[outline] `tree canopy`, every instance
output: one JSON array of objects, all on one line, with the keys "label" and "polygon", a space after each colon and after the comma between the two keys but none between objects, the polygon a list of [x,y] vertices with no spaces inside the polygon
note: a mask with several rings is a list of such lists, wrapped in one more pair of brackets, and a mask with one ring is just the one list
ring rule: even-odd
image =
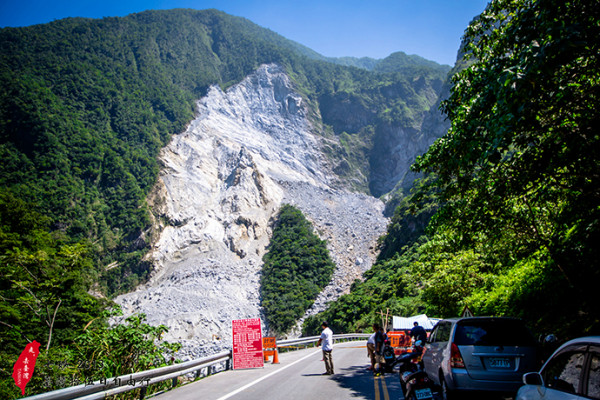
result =
[{"label": "tree canopy", "polygon": [[547,272],[564,281],[562,295],[584,301],[576,310],[598,316],[597,303],[592,294],[599,277],[597,244],[600,239],[600,119],[597,106],[600,96],[600,46],[595,38],[600,32],[600,11],[587,1],[540,1],[494,1],[468,29],[465,36],[466,55],[473,65],[454,76],[452,95],[442,106],[452,123],[448,135],[436,142],[416,164],[416,170],[436,172],[443,207],[434,220],[437,227],[451,229],[461,247],[481,247],[502,267],[511,266],[530,258],[543,259]]}]

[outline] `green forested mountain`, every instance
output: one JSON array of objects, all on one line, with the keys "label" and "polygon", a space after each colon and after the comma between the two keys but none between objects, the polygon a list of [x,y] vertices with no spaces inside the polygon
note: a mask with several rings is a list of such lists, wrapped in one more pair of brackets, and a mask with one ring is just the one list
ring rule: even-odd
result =
[{"label": "green forested mountain", "polygon": [[[366,328],[379,317],[374,313],[388,307],[396,315],[409,315],[423,312],[436,317],[457,316],[466,305],[478,315],[509,315],[523,317],[537,334],[555,332],[562,339],[600,332],[600,309],[596,294],[600,279],[598,244],[600,240],[600,115],[597,106],[600,96],[600,9],[586,1],[495,1],[467,29],[464,44],[468,67],[453,76],[453,90],[442,106],[451,121],[450,132],[434,144],[416,163],[414,168],[430,175],[397,209],[386,235],[381,241],[380,261],[365,275],[365,282],[356,282],[352,292],[334,303],[325,313],[305,322],[305,332],[313,333],[317,320],[326,318],[340,331]],[[426,220],[434,214],[425,232],[418,231],[416,221]]]},{"label": "green forested mountain", "polygon": [[[38,340],[46,360],[106,355],[114,345],[124,359],[111,373],[132,364],[130,349],[118,347],[102,313],[111,295],[131,288],[146,277],[149,267],[141,260],[153,238],[145,199],[160,169],[157,152],[194,117],[194,102],[214,83],[226,89],[262,64],[275,62],[284,66],[310,106],[316,132],[331,140],[325,150],[341,183],[378,196],[386,191],[370,184],[377,170],[385,168],[376,150],[385,144],[385,126],[419,129],[446,77],[447,68],[397,53],[383,60],[338,59],[335,63],[304,47],[244,20],[216,11],[173,10],[144,12],[123,18],[87,19],[73,18],[36,26],[0,29],[0,368],[2,382],[10,378],[13,356],[22,350],[22,341]],[[468,28],[464,44],[468,67],[454,76],[452,94],[442,105],[452,124],[450,133],[438,141],[413,167],[427,178],[400,202],[382,244],[378,263],[323,315],[307,320],[304,330],[310,334],[320,320],[328,319],[336,332],[367,328],[381,309],[404,315],[425,311],[432,316],[454,316],[467,304],[477,314],[523,316],[537,333],[557,332],[564,338],[598,331],[600,314],[595,293],[599,280],[600,204],[599,196],[600,142],[597,105],[600,97],[599,8],[587,1],[498,0]],[[117,335],[147,333],[159,336],[162,328],[152,331],[141,320],[131,320],[131,329]],[[154,356],[158,349],[140,351]]]},{"label": "green forested mountain", "polygon": [[408,55],[403,52],[396,52],[383,59],[375,59],[367,57],[358,58],[352,57],[326,58],[326,60],[337,64],[356,67],[366,69],[372,71],[388,73],[391,72],[408,72],[412,69],[417,70],[424,67],[446,73],[450,70],[450,66],[444,65],[440,65],[432,61],[428,60],[416,55]]},{"label": "green forested mountain", "polygon": [[[435,65],[420,65],[406,73],[393,67],[384,73],[330,63],[313,51],[243,19],[215,11],[173,10],[145,12],[122,18],[87,19],[73,18],[22,28],[0,29],[0,291],[0,344],[7,357],[20,351],[18,341],[35,339],[51,349],[73,343],[90,321],[104,321],[100,314],[106,300],[101,299],[132,288],[146,277],[150,267],[142,259],[152,239],[146,199],[160,168],[157,159],[158,151],[193,119],[196,101],[214,83],[226,89],[265,63],[278,63],[285,67],[310,106],[317,133],[331,138],[326,154],[338,168],[339,182],[368,193],[374,147],[380,127],[392,124],[419,128],[423,115],[435,101],[435,92],[446,78],[446,70]],[[2,373],[10,375],[3,356]]]},{"label": "green forested mountain", "polygon": [[[86,240],[100,251],[103,265],[111,265],[108,279],[101,278],[109,293],[136,285],[138,278],[144,276],[146,267],[139,261],[147,240],[142,234],[149,223],[144,200],[158,173],[156,154],[172,134],[182,131],[194,114],[194,100],[204,94],[209,85],[218,84],[224,87],[240,80],[262,63],[277,62],[286,66],[309,101],[336,133],[359,134],[356,139],[349,135],[344,150],[332,148],[331,157],[348,158],[349,165],[361,170],[363,176],[369,176],[369,145],[374,125],[400,120],[413,125],[419,123],[418,112],[427,110],[431,104],[412,83],[413,78],[397,73],[380,75],[310,59],[315,53],[251,22],[216,11],[173,10],[135,14],[125,18],[107,18],[100,20],[73,18],[25,28],[5,28],[0,31],[0,150],[3,160],[0,176],[0,184],[4,191],[28,203],[31,208],[49,217],[51,232],[61,232],[75,241]],[[348,100],[364,118],[349,124],[337,110]],[[429,82],[444,80],[445,72],[423,67],[422,74]],[[399,105],[393,97],[399,94],[407,100]],[[368,191],[368,182],[362,181],[358,187]],[[351,177],[354,168],[340,172]]]}]

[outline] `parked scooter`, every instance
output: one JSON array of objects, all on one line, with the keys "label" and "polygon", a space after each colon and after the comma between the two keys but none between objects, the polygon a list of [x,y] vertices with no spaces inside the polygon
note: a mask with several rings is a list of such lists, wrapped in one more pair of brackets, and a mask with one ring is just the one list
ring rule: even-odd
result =
[{"label": "parked scooter", "polygon": [[406,400],[433,400],[439,398],[439,392],[433,382],[423,370],[418,370],[411,373],[407,373],[401,377],[401,386]]},{"label": "parked scooter", "polygon": [[399,370],[399,376],[402,390],[406,400],[431,400],[439,398],[439,392],[438,388],[428,376],[424,370],[421,359],[424,349],[419,341],[417,341],[411,353],[407,353],[397,358],[395,363],[400,365]]},{"label": "parked scooter", "polygon": [[387,374],[393,372],[394,367],[396,364],[396,359],[394,349],[391,345],[391,341],[388,339],[384,341],[384,346],[382,351],[382,355],[385,361],[384,366],[384,370]]}]

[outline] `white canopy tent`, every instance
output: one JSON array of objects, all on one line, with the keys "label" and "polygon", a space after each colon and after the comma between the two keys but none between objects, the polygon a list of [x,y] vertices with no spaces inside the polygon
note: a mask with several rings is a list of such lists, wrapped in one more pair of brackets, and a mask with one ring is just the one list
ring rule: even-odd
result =
[{"label": "white canopy tent", "polygon": [[408,317],[401,317],[393,316],[392,324],[393,330],[409,330],[413,328],[415,320],[417,322],[427,330],[431,330],[434,326],[440,319],[433,319],[428,317],[424,314]]}]

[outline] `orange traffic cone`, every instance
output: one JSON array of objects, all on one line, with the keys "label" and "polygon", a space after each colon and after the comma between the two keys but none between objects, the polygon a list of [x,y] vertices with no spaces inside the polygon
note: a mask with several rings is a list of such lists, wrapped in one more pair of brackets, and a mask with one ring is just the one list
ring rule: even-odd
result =
[{"label": "orange traffic cone", "polygon": [[276,349],[278,348],[274,349],[273,358],[273,362],[271,363],[275,364],[279,364],[278,353],[278,349]]}]

